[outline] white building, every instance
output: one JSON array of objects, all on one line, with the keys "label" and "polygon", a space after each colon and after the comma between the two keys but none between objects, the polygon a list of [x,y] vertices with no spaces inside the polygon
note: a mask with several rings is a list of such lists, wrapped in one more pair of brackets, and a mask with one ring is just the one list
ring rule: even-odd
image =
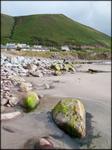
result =
[{"label": "white building", "polygon": [[42,48],[42,45],[35,45],[32,47],[37,49],[40,48],[38,49]]},{"label": "white building", "polygon": [[16,49],[17,47],[18,46],[14,43],[7,43],[6,46],[7,49]]},{"label": "white building", "polygon": [[64,51],[70,51],[69,47],[66,45],[62,46],[61,45],[61,50]]},{"label": "white building", "polygon": [[17,46],[18,47],[22,49],[29,49],[30,47],[30,46],[26,44],[22,44],[18,43]]},{"label": "white building", "polygon": [[41,46],[42,45],[35,45],[30,49],[33,51],[49,51],[49,48]]}]

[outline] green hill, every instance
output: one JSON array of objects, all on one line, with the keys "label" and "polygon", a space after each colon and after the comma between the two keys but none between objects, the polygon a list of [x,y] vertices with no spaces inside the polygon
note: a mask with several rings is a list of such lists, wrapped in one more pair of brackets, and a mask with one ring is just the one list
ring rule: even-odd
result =
[{"label": "green hill", "polygon": [[3,14],[1,14],[1,36],[2,42],[4,42],[8,41],[11,35],[11,33],[13,29],[14,22],[14,18],[10,16]]},{"label": "green hill", "polygon": [[1,16],[2,20],[1,18],[2,39],[3,41],[7,39],[14,42],[19,42],[33,44],[38,44],[36,43],[47,45],[61,45],[65,44],[78,45],[90,45],[94,46],[96,45],[106,47],[110,47],[110,37],[105,34],[98,31],[87,26],[81,24],[61,14],[40,14],[38,15],[23,16],[17,17],[12,17],[4,15]]}]

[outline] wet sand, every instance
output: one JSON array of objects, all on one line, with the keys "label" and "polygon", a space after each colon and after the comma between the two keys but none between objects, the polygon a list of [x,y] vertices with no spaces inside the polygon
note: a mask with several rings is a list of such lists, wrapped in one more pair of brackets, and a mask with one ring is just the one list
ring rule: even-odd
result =
[{"label": "wet sand", "polygon": [[[41,100],[40,104],[37,109],[33,112],[25,114],[15,119],[8,121],[2,122],[1,139],[2,148],[13,148],[11,149],[23,148],[24,143],[30,138],[35,137],[39,138],[40,137],[50,135],[53,137],[59,148],[80,149],[84,149],[82,148],[89,149],[91,148],[96,149],[100,148],[111,149],[111,72],[105,73],[97,73],[93,74],[82,72],[77,72],[73,74],[68,74],[60,76],[47,77],[41,78],[29,77],[25,77],[25,79],[33,84],[35,89],[39,94],[45,96]],[[84,103],[87,114],[87,135],[85,139],[80,140],[72,138],[67,135],[56,126],[52,120],[51,114],[51,110],[55,105],[62,97],[80,98],[83,103]],[[89,68],[110,71],[110,65],[100,65],[86,64],[78,69],[84,71]],[[45,89],[44,84],[48,84],[51,85],[51,89]]]}]

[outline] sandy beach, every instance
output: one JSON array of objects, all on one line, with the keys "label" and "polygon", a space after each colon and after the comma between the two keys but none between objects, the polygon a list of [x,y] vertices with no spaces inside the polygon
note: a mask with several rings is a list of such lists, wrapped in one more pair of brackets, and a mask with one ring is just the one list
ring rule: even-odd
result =
[{"label": "sandy beach", "polygon": [[[89,64],[81,64],[81,65],[74,74],[67,73],[67,74],[59,76],[44,77],[40,78],[32,77],[24,77],[26,81],[30,82],[33,84],[35,91],[40,94],[43,98],[41,100],[40,104],[35,111],[27,114],[24,114],[15,119],[8,121],[3,121],[1,127],[1,140],[2,148],[22,149],[25,142],[30,138],[34,137],[38,138],[40,137],[49,135],[53,137],[59,148],[82,149],[87,149],[91,148],[96,149],[100,148],[111,149],[111,65]],[[87,138],[80,140],[72,138],[59,129],[53,122],[50,113],[51,110],[59,100],[65,97],[80,98],[84,105],[89,118],[91,122],[91,127],[90,132],[87,126]],[[90,74],[86,72],[89,68],[102,70],[106,72]],[[51,85],[51,88],[47,89],[44,88],[43,84],[47,84]]]}]

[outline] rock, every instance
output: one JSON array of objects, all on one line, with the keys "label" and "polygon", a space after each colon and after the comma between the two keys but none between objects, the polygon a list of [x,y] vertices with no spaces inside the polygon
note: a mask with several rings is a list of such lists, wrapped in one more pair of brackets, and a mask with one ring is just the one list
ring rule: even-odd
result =
[{"label": "rock", "polygon": [[46,83],[44,85],[45,89],[49,89],[50,87],[50,85]]},{"label": "rock", "polygon": [[40,94],[38,95],[39,99],[41,99],[45,96],[41,94]]},{"label": "rock", "polygon": [[66,72],[70,71],[73,71],[74,73],[75,69],[73,65],[73,64],[68,62],[69,63],[65,63],[63,66],[63,70],[68,71]]},{"label": "rock", "polygon": [[24,69],[33,70],[31,71],[36,71],[37,67],[36,65],[32,64],[27,64],[26,68]]},{"label": "rock", "polygon": [[42,149],[53,149],[54,147],[54,145],[51,139],[49,138],[51,137],[43,137],[39,139],[35,146],[35,148]]},{"label": "rock", "polygon": [[60,71],[61,70],[60,65],[61,64],[56,63],[51,65],[51,69],[54,69],[56,71]]},{"label": "rock", "polygon": [[88,69],[88,71],[86,72],[91,73],[99,73],[104,72],[106,71],[92,69]]},{"label": "rock", "polygon": [[85,110],[83,104],[79,101],[81,100],[75,99],[64,99],[62,100],[56,105],[52,111],[52,115],[53,119],[58,126],[67,133],[71,136],[75,137],[79,137],[80,138],[85,136],[86,129],[85,128]]},{"label": "rock", "polygon": [[19,85],[20,91],[25,92],[32,90],[32,84],[30,83],[21,82]]},{"label": "rock", "polygon": [[71,71],[75,72],[75,68],[74,68],[73,64],[69,63],[68,66],[69,71]]},{"label": "rock", "polygon": [[38,139],[37,137],[33,137],[29,139],[25,142],[23,147],[21,148],[24,149],[53,149],[54,147],[54,143],[53,143],[51,138],[50,137],[50,136],[46,137],[42,137]]},{"label": "rock", "polygon": [[30,71],[30,75],[34,76],[35,77],[43,77],[43,75],[41,71],[39,70],[34,72],[32,71]]},{"label": "rock", "polygon": [[2,98],[1,101],[1,105],[6,105],[8,103],[8,99],[6,98]]},{"label": "rock", "polygon": [[12,106],[14,106],[18,104],[19,100],[16,96],[12,96],[9,101],[9,104]]},{"label": "rock", "polygon": [[68,72],[69,71],[68,64],[63,64],[63,70]]},{"label": "rock", "polygon": [[17,112],[4,113],[1,114],[1,120],[5,120],[12,119],[22,114],[21,113],[20,111],[15,111]]},{"label": "rock", "polygon": [[34,92],[28,92],[25,97],[24,100],[24,105],[27,110],[30,111],[36,108],[39,103],[39,99],[36,93]]},{"label": "rock", "polygon": [[8,107],[12,107],[11,106],[9,103],[5,105]]},{"label": "rock", "polygon": [[60,71],[55,71],[53,74],[56,76],[59,76],[63,73]]},{"label": "rock", "polygon": [[55,72],[55,75],[57,75],[61,74],[60,71],[66,71],[66,72],[70,71],[74,72],[75,70],[75,69],[72,63],[69,62],[65,63],[67,62],[63,63],[55,63],[51,65],[51,70],[52,68]]},{"label": "rock", "polygon": [[22,78],[18,76],[11,76],[10,78],[14,84],[15,81],[17,84],[23,82],[24,82],[26,81]]}]

